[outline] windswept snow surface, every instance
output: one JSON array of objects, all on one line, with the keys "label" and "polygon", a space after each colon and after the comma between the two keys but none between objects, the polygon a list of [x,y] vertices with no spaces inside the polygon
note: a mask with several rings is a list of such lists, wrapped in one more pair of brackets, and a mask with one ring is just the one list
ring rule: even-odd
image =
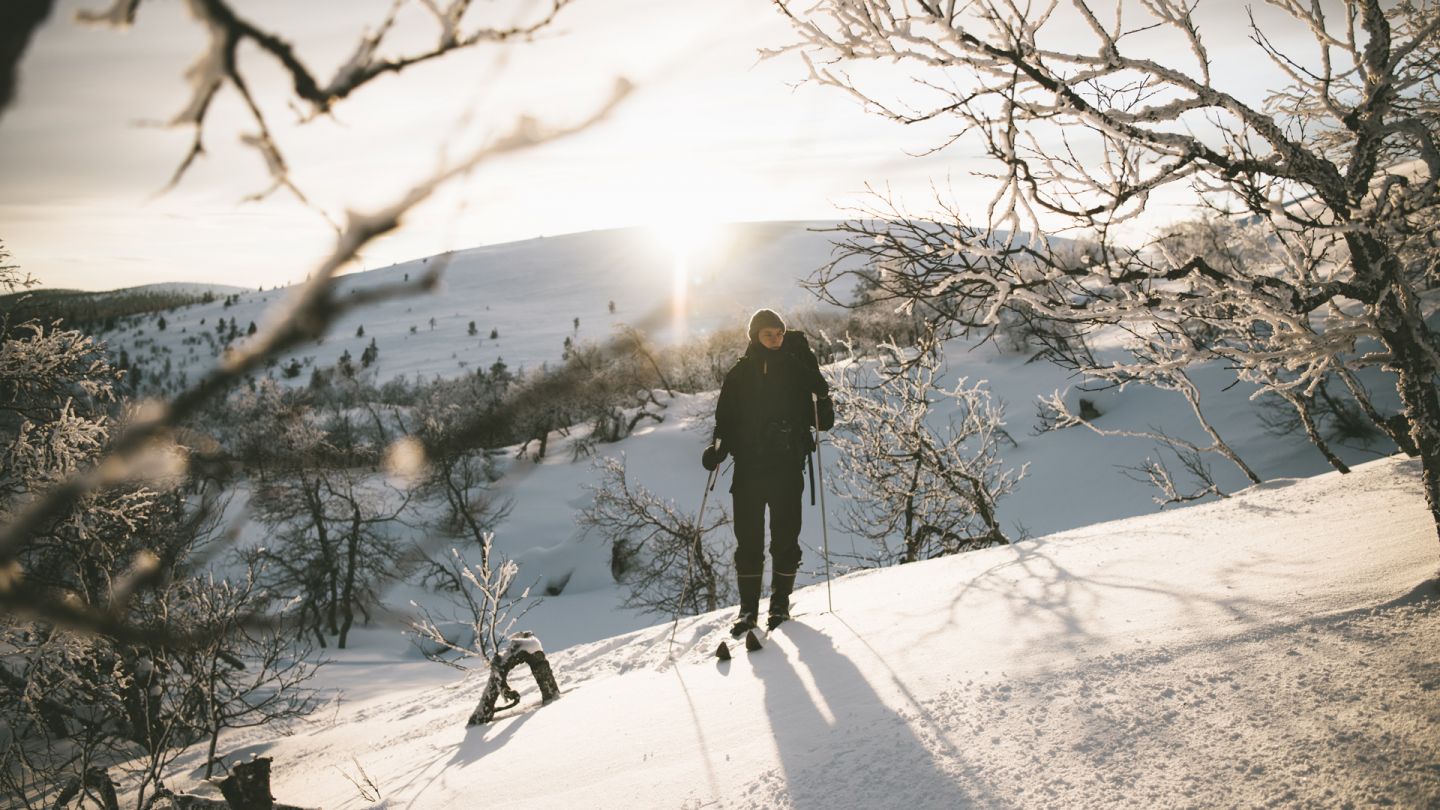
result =
[{"label": "windswept snow surface", "polygon": [[[1360,466],[1351,474],[1269,482],[1228,500],[1071,530],[1001,548],[837,578],[830,613],[823,583],[799,591],[795,619],[775,633],[764,650],[722,663],[709,657],[728,624],[729,610],[680,621],[672,651],[668,624],[550,653],[564,696],[543,708],[528,674],[513,678],[523,702],[486,727],[463,726],[484,685],[431,665],[342,651],[327,679],[351,677],[358,689],[280,737],[274,729],[232,734],[221,748],[274,757],[274,794],[284,802],[316,807],[463,808],[791,807],[795,808],[1440,806],[1440,670],[1434,650],[1440,629],[1435,536],[1414,460],[1384,459]],[[379,802],[361,798],[352,783],[364,773],[380,791]]]}]

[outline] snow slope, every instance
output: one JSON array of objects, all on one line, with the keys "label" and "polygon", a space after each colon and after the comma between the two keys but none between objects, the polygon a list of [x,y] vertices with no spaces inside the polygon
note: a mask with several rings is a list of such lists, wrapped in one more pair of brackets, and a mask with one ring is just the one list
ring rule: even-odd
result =
[{"label": "snow slope", "polygon": [[[552,653],[563,698],[541,709],[529,676],[515,677],[524,702],[487,727],[463,727],[484,683],[368,650],[340,652],[327,677],[358,687],[282,737],[275,729],[232,734],[221,748],[275,757],[274,793],[284,802],[320,807],[779,807],[812,808],[1371,806],[1434,807],[1440,798],[1440,670],[1433,651],[1437,634],[1436,539],[1413,460],[1389,459],[1366,463],[1350,475],[1272,481],[1224,501],[1075,529],[996,549],[841,577],[833,583],[833,613],[823,584],[799,592],[796,620],[777,632],[763,651],[722,664],[709,657],[728,622],[729,610],[680,621],[672,655],[669,623]],[[351,779],[376,785],[379,801],[360,799]]]},{"label": "snow slope", "polygon": [[[832,235],[815,231],[833,222],[763,222],[716,226],[708,236],[680,248],[645,227],[599,231],[472,248],[343,276],[340,293],[419,280],[428,270],[443,266],[438,292],[388,299],[341,316],[325,339],[278,359],[282,367],[294,359],[307,366],[293,384],[307,384],[311,368],[333,366],[346,350],[357,360],[372,339],[380,351],[374,379],[382,383],[396,377],[453,377],[503,360],[513,371],[561,361],[564,340],[605,342],[621,324],[641,328],[662,344],[722,326],[743,325],[751,312],[766,304],[791,312],[814,307],[813,297],[794,282],[829,260]],[[115,352],[125,347],[133,359],[153,358],[148,370],[170,358],[174,374],[187,373],[191,381],[217,363],[221,344],[206,337],[220,320],[235,321],[242,337],[252,322],[258,326],[277,313],[290,289],[247,290],[232,303],[199,304],[165,313],[168,328],[157,331],[154,317],[102,336]],[[687,306],[683,324],[672,318],[672,299],[681,278]],[[468,334],[472,320],[478,333]]]}]

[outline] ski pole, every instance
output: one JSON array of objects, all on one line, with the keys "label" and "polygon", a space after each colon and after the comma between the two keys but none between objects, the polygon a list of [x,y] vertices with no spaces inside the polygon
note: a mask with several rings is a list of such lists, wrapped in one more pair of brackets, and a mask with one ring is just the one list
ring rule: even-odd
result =
[{"label": "ski pole", "polygon": [[[702,531],[703,516],[708,500],[708,494],[712,491],[719,473],[719,464],[710,472],[702,496],[701,506],[697,515],[694,538],[687,546],[687,564],[685,585],[672,623],[672,629],[669,640],[669,654],[673,659],[673,648],[674,640],[678,626],[678,621],[693,583],[693,565],[695,552],[700,543]],[[721,441],[717,437],[711,447],[718,450]]]},{"label": "ski pole", "polygon": [[828,539],[828,523],[826,517],[823,481],[823,460],[820,453],[821,439],[819,426],[818,403],[818,395],[812,391],[812,407],[814,414],[815,444],[816,448],[815,453],[816,465],[819,469],[819,484],[815,487],[819,492],[819,499],[822,524],[823,554],[825,562],[827,591],[827,604],[829,612],[833,613],[833,598],[832,594]]}]

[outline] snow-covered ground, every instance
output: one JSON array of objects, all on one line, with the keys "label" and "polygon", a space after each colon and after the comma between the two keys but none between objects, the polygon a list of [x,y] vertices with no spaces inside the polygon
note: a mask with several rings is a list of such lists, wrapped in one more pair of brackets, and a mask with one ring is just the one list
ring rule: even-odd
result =
[{"label": "snow-covered ground", "polygon": [[[522,619],[550,649],[565,696],[541,710],[528,675],[514,679],[526,694],[521,709],[484,728],[463,728],[484,684],[419,658],[401,630],[409,598],[436,609],[436,598],[407,585],[390,593],[388,621],[360,631],[318,676],[331,703],[284,736],[277,728],[222,737],[227,761],[261,753],[275,757],[275,793],[282,801],[321,807],[592,807],[1317,806],[1440,803],[1440,672],[1433,652],[1436,540],[1411,461],[1378,459],[1340,477],[1301,438],[1267,433],[1247,390],[1218,367],[1195,371],[1208,417],[1267,482],[1230,500],[1156,514],[1153,489],[1122,474],[1156,452],[1148,440],[1103,438],[1081,428],[1035,434],[1034,398],[1078,382],[1025,354],[947,345],[948,378],[983,379],[1008,408],[1007,466],[1029,465],[1029,474],[998,509],[1006,530],[1036,538],[1005,548],[886,570],[857,571],[836,578],[832,614],[822,584],[801,591],[797,619],[761,653],[719,665],[709,657],[734,609],[680,622],[671,659],[670,623],[619,608],[625,593],[610,577],[608,548],[574,522],[598,477],[588,461],[572,461],[567,438],[556,435],[545,462],[504,457],[498,495],[513,502],[495,545],[521,564],[520,581],[565,587]],[[673,305],[676,258],[643,230],[571,235],[458,252],[450,258],[442,291],[357,311],[303,355],[319,366],[378,341],[382,382],[395,374],[455,376],[503,357],[512,368],[556,361],[565,337],[603,341],[619,323],[649,327],[661,341],[679,339]],[[829,256],[828,238],[794,222],[736,226],[707,251],[685,256],[688,334],[739,324],[759,305],[801,312],[811,299],[795,284]],[[694,511],[706,477],[697,460],[710,429],[712,392],[666,399],[665,419],[596,452],[624,456],[631,480]],[[221,318],[262,322],[282,294],[270,291],[167,313],[168,329],[105,335],[132,354],[191,356],[191,378],[215,359],[195,337]],[[1135,388],[1096,397],[1102,426],[1203,438],[1179,395]],[[865,544],[836,526],[841,502],[831,495],[829,526],[837,573]],[[806,505],[804,582],[821,576],[819,514]],[[434,257],[347,278],[355,286],[397,282],[437,261]],[[1237,470],[1215,460],[1216,479],[1229,492],[1246,483]],[[437,554],[455,542],[412,527],[414,539]],[[1351,465],[1377,458],[1374,447],[1337,447]],[[379,801],[364,800],[351,782],[366,776],[381,790]],[[708,509],[729,508],[724,476]],[[241,542],[263,541],[264,526],[245,525]],[[1381,407],[1395,407],[1376,379]]]},{"label": "snow-covered ground", "polygon": [[[226,748],[275,758],[274,792],[282,801],[317,807],[792,807],[796,808],[1434,806],[1440,801],[1440,695],[1435,532],[1420,490],[1416,462],[1390,459],[1367,463],[1351,474],[1269,482],[1225,501],[1081,528],[990,550],[837,578],[830,612],[824,584],[799,592],[795,620],[776,633],[764,650],[723,663],[710,657],[728,622],[729,610],[681,621],[671,650],[669,623],[551,653],[564,696],[542,708],[529,675],[514,677],[524,701],[488,726],[464,727],[484,681],[367,649],[337,653],[326,678],[354,683],[344,700],[281,735],[271,730],[231,735]],[[379,801],[362,800],[352,782],[363,774],[380,790]]]}]

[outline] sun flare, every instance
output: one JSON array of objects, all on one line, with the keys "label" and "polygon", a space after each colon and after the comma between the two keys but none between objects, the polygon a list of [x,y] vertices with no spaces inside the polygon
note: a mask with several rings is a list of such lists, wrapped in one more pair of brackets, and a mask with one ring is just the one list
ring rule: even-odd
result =
[{"label": "sun flare", "polygon": [[677,341],[682,340],[688,331],[689,300],[690,292],[696,281],[695,268],[719,243],[720,232],[718,226],[697,217],[677,215],[667,217],[652,224],[650,230],[655,243],[663,249],[670,268],[671,292],[671,317],[672,337]]}]

